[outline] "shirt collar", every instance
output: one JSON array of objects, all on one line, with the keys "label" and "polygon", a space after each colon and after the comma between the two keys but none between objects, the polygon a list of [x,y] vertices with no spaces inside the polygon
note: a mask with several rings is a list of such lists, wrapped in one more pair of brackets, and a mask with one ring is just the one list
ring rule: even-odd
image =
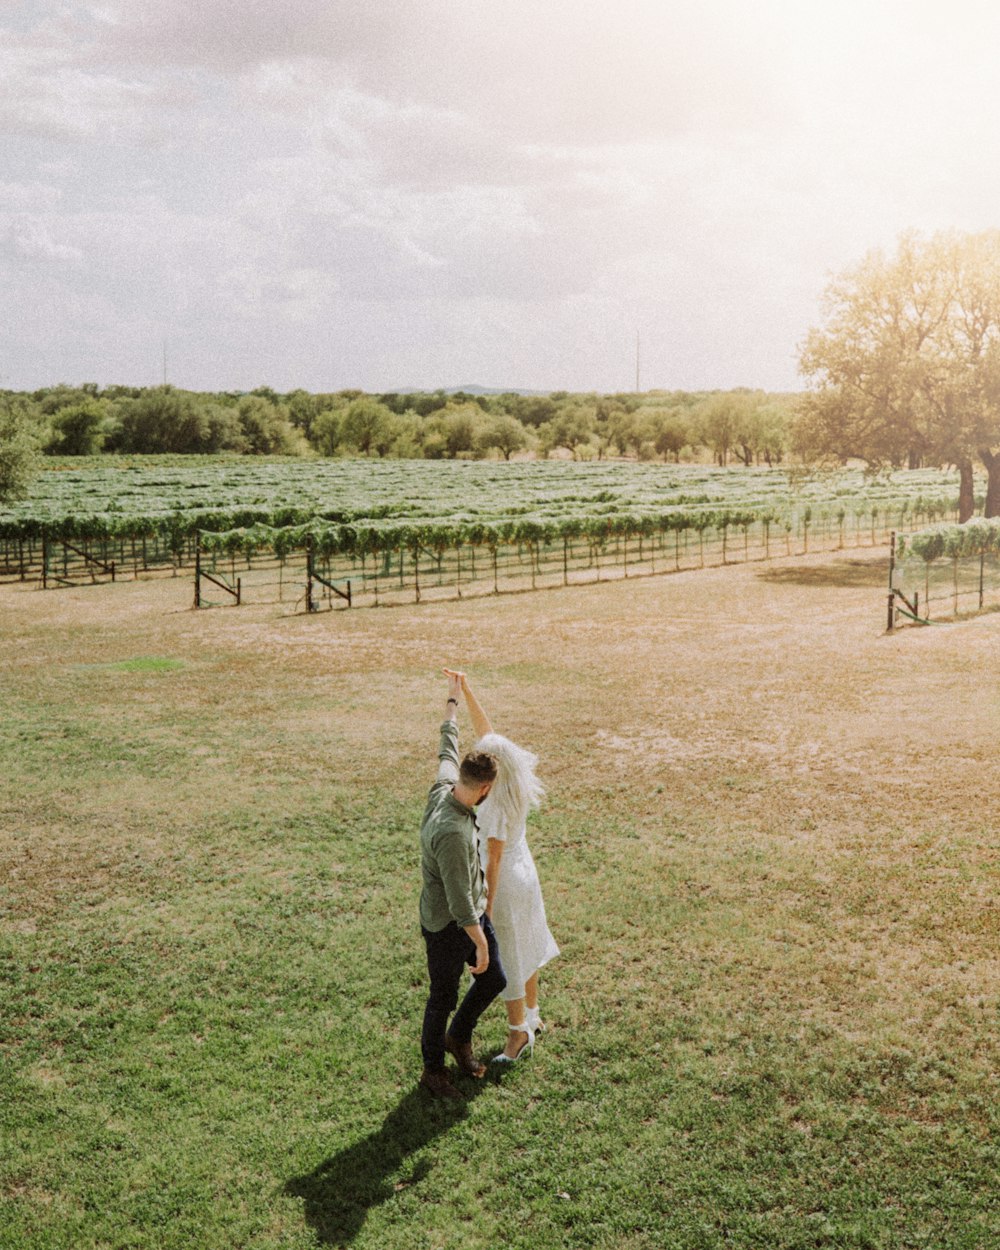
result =
[{"label": "shirt collar", "polygon": [[476,819],[476,814],[474,809],[460,802],[455,796],[453,790],[449,790],[447,797],[455,808],[461,813],[469,817],[478,829],[478,823]]}]

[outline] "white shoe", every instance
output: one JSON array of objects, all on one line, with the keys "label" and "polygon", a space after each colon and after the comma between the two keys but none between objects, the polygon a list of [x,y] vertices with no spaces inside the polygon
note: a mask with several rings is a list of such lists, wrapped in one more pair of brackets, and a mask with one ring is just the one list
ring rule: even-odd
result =
[{"label": "white shoe", "polygon": [[543,1033],[547,1031],[547,1027],[542,1021],[540,1017],[540,1011],[538,1007],[530,1008],[529,1006],[526,1010],[526,1021],[536,1035]]},{"label": "white shoe", "polygon": [[535,1034],[535,1030],[530,1020],[526,1019],[524,1023],[518,1024],[508,1024],[509,1032],[526,1033],[529,1040],[524,1044],[515,1056],[510,1056],[502,1051],[493,1058],[494,1063],[508,1064],[515,1062],[527,1052],[532,1054]]}]

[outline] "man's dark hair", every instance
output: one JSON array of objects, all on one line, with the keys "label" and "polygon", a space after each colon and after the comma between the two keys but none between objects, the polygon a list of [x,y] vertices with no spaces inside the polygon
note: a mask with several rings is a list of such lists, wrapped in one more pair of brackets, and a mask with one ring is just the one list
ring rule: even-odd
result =
[{"label": "man's dark hair", "polygon": [[495,780],[498,772],[498,762],[494,756],[486,752],[469,752],[461,762],[459,775],[461,783],[472,786],[478,786]]}]

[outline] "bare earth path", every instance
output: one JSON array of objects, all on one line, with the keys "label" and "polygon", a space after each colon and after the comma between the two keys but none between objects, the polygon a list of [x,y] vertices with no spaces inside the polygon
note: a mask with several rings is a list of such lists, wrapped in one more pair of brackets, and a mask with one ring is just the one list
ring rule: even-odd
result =
[{"label": "bare earth path", "polygon": [[[628,778],[640,764],[672,784],[708,781],[730,768],[754,768],[782,791],[835,801],[845,823],[871,802],[898,810],[899,822],[935,820],[990,824],[996,819],[1000,786],[992,762],[1000,711],[994,678],[1000,620],[990,615],[956,625],[884,635],[884,559],[840,554],[465,601],[306,616],[281,615],[275,606],[191,612],[189,578],[41,593],[33,589],[0,587],[0,615],[8,672],[13,679],[58,680],[61,670],[144,655],[174,656],[207,668],[213,678],[232,674],[234,703],[241,689],[295,686],[307,693],[320,681],[330,693],[330,711],[365,700],[364,735],[378,732],[379,699],[391,696],[397,708],[392,732],[419,751],[425,737],[421,713],[434,695],[423,686],[447,658],[500,675],[489,691],[521,732],[540,733],[550,772],[559,770],[561,736],[592,748],[594,768]],[[779,816],[792,826],[794,809]]]}]

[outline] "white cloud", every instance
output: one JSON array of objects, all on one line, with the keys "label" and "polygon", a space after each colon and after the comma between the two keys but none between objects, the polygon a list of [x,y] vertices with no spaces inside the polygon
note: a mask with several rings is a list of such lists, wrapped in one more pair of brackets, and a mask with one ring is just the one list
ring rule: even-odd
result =
[{"label": "white cloud", "polygon": [[61,194],[60,188],[48,183],[37,181],[23,183],[11,182],[0,182],[0,212],[9,211],[35,211],[52,209],[59,201]]},{"label": "white cloud", "polygon": [[72,50],[52,47],[8,46],[0,49],[0,133],[72,139],[107,138],[124,128],[133,125],[156,95],[147,83],[74,65]]},{"label": "white cloud", "polygon": [[80,248],[54,239],[49,224],[42,219],[25,214],[8,217],[0,212],[0,245],[8,255],[30,261],[53,262],[80,262],[84,257]]},{"label": "white cloud", "polygon": [[[176,0],[39,0],[2,11],[0,122],[7,156],[0,193],[6,290],[34,334],[8,326],[0,350],[26,384],[41,385],[57,361],[83,361],[80,375],[125,381],[166,334],[190,385],[383,385],[477,380],[518,385],[627,386],[635,327],[642,328],[648,385],[795,385],[794,348],[812,319],[826,275],[907,228],[995,226],[1000,193],[1000,101],[991,53],[1000,32],[1000,13],[974,0],[823,4],[816,0],[632,0],[472,5],[450,0],[220,0],[198,8]],[[85,327],[61,313],[86,307]]]}]

